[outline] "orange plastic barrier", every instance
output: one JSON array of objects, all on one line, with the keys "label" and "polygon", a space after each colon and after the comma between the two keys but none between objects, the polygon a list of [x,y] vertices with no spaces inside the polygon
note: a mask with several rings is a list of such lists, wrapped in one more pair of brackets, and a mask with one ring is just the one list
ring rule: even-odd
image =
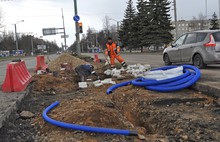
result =
[{"label": "orange plastic barrier", "polygon": [[32,80],[32,76],[31,75],[27,69],[26,65],[24,61],[20,61],[22,62],[12,62],[7,65],[6,74],[6,76],[3,84],[2,85],[2,92],[19,92],[24,91],[29,84]]},{"label": "orange plastic barrier", "polygon": [[37,73],[38,70],[42,70],[46,71],[46,67],[47,68],[49,67],[45,64],[45,60],[43,55],[40,55],[35,58],[37,58],[37,62],[35,70]]},{"label": "orange plastic barrier", "polygon": [[98,63],[99,62],[100,62],[98,55],[99,54],[95,54],[94,57],[94,62]]}]

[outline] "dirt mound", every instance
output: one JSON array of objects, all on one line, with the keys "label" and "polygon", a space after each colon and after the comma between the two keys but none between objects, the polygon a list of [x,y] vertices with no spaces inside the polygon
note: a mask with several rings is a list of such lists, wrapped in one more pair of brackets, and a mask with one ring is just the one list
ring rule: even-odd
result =
[{"label": "dirt mound", "polygon": [[64,54],[63,54],[54,60],[50,63],[49,64],[48,66],[50,70],[55,71],[60,71],[61,67],[61,64],[66,63],[68,63],[72,65],[73,69],[74,69],[79,65],[88,63],[76,57],[70,55],[66,53]]},{"label": "dirt mound", "polygon": [[104,107],[102,103],[100,103],[90,100],[84,100],[82,101],[80,100],[75,99],[73,100],[61,102],[60,106],[58,107],[53,111],[50,114],[54,119],[70,123],[85,125],[89,126],[102,127],[124,129],[126,128],[125,124],[123,121],[123,119],[118,111],[114,109],[106,107]]},{"label": "dirt mound", "polygon": [[35,76],[36,80],[35,84],[34,82],[33,90],[35,91],[51,93],[67,93],[71,91],[72,91],[77,88],[77,85],[73,82],[69,80],[66,80],[62,78],[55,77],[51,75],[47,75],[49,74],[45,75],[39,75]]}]

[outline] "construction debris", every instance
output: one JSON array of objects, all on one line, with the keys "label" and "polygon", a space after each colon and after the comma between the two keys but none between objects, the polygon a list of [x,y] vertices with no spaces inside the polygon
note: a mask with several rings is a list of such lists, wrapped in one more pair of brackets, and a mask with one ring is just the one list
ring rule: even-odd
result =
[{"label": "construction debris", "polygon": [[119,78],[123,78],[123,76],[121,74],[124,72],[131,74],[135,77],[143,77],[145,72],[151,69],[151,66],[147,64],[146,65],[136,64],[134,65],[128,65],[127,69],[123,68],[119,69],[115,68],[111,70],[111,69],[106,70],[104,73],[104,74],[113,76],[114,77]]},{"label": "construction debris", "polygon": [[32,112],[28,111],[23,111],[20,113],[20,117],[23,119],[29,119],[35,116],[34,115]]},{"label": "construction debris", "polygon": [[113,78],[106,78],[108,79],[100,80],[99,80],[92,82],[92,85],[90,85],[90,82],[79,82],[78,84],[80,89],[81,88],[87,88],[88,86],[92,86],[99,87],[103,85],[108,85],[109,84],[113,85],[117,83],[111,79]]},{"label": "construction debris", "polygon": [[79,87],[80,88],[87,88],[88,87],[87,82],[80,82],[78,83]]}]

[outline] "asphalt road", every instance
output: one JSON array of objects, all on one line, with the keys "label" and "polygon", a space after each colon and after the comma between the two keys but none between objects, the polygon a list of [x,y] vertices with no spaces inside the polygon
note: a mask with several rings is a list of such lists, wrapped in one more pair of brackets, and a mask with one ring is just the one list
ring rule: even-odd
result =
[{"label": "asphalt road", "polygon": [[[127,63],[130,64],[134,64],[138,63],[143,64],[149,64],[153,67],[159,67],[164,66],[163,59],[162,60],[162,55],[156,54],[155,53],[151,54],[133,54],[125,53],[127,54],[122,54],[122,56]],[[216,65],[210,65],[205,69],[201,69],[202,75],[207,78],[208,77],[215,79],[216,79],[220,80],[220,64]],[[94,53],[83,53],[83,55],[87,55],[93,57],[94,57]],[[102,54],[98,54],[100,59],[105,59],[104,55]]]},{"label": "asphalt road", "polygon": [[[162,58],[162,55],[154,54],[153,55],[147,54],[122,54],[122,56],[128,64],[134,64],[138,63],[143,64],[149,64],[153,67],[157,67],[164,66]],[[203,76],[207,78],[208,77],[215,79],[220,79],[220,65],[211,65],[206,68],[201,70]],[[0,64],[0,84],[2,84],[4,80],[6,72],[6,67],[9,62],[10,64],[10,61],[1,61]],[[28,58],[23,58],[23,59],[25,62],[28,69],[33,72],[34,67],[35,69],[36,63],[36,57],[26,57]],[[49,58],[51,60],[55,59],[58,55],[53,54],[55,55],[50,55]],[[88,55],[92,57],[94,57],[94,53],[85,53],[82,55]],[[104,55],[102,54],[98,54],[100,59],[105,59]],[[46,57],[45,58],[46,60]]]},{"label": "asphalt road", "polygon": [[[6,61],[1,61],[0,64],[0,84],[2,84],[5,78],[6,70],[6,68],[7,64],[11,62],[10,60]],[[21,59],[24,60],[28,69],[28,70],[33,71],[34,67],[35,69],[36,63],[36,57],[29,57]],[[49,59],[52,60],[56,58],[58,56],[54,54],[53,55],[49,55]],[[47,59],[46,55],[45,57],[45,61]]]}]

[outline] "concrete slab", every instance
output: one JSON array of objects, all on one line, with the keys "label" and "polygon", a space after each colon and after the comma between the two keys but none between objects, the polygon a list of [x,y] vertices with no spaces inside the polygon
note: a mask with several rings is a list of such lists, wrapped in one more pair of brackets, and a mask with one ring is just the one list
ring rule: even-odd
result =
[{"label": "concrete slab", "polygon": [[3,125],[4,121],[8,120],[7,119],[13,111],[17,109],[18,106],[22,100],[29,91],[23,91],[25,92],[15,93],[6,93],[0,92],[0,129]]}]

